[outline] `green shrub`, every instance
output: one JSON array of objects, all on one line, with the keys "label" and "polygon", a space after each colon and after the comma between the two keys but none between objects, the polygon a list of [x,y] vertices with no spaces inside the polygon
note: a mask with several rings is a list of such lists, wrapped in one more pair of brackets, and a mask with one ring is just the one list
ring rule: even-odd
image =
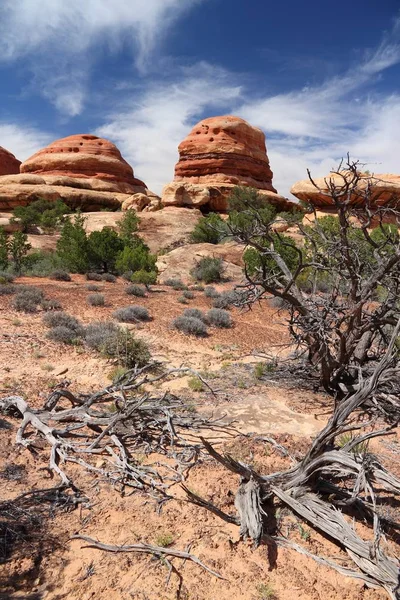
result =
[{"label": "green shrub", "polygon": [[217,308],[213,308],[207,312],[206,318],[208,323],[213,326],[220,328],[229,328],[233,325],[231,317],[229,313],[225,310]]},{"label": "green shrub", "polygon": [[7,234],[4,228],[1,225],[0,230],[0,269],[7,269],[9,262],[9,242]]},{"label": "green shrub", "polygon": [[205,243],[218,244],[228,233],[226,224],[218,214],[214,213],[211,213],[206,216],[200,218],[189,238],[192,243]]},{"label": "green shrub", "polygon": [[119,252],[116,262],[116,268],[119,273],[123,273],[129,271],[134,272],[139,271],[152,272],[156,271],[156,265],[157,257],[151,254],[148,247],[140,240],[138,244],[134,247],[126,246]]},{"label": "green shrub", "polygon": [[182,296],[178,297],[177,301],[182,304],[189,304],[189,302],[187,298],[185,296],[181,295]]},{"label": "green shrub", "polygon": [[141,243],[140,238],[136,234],[140,221],[136,213],[133,209],[129,209],[124,213],[123,218],[119,221],[118,225],[119,235],[123,242],[124,246],[134,247]]},{"label": "green shrub", "polygon": [[209,257],[205,257],[201,259],[191,271],[191,276],[197,280],[204,281],[206,284],[221,281],[222,279],[224,268],[222,259],[218,258]]},{"label": "green shrub", "polygon": [[193,292],[189,290],[184,290],[182,296],[183,294],[183,297],[189,300],[190,299],[194,299],[195,296]]},{"label": "green shrub", "polygon": [[131,279],[133,283],[140,283],[148,287],[157,283],[158,272],[155,270],[151,271],[139,270],[132,274]]},{"label": "green shrub", "polygon": [[32,252],[25,257],[22,267],[22,273],[27,276],[36,277],[49,277],[54,271],[61,270],[65,270],[63,262],[56,252],[37,250],[39,251]]},{"label": "green shrub", "polygon": [[88,258],[89,262],[95,270],[98,269],[107,272],[116,268],[116,263],[120,253],[125,250],[123,242],[116,231],[109,227],[103,227],[102,231],[94,231],[87,237],[88,253]]},{"label": "green shrub", "polygon": [[25,263],[27,255],[32,246],[27,240],[28,239],[26,234],[19,231],[14,232],[9,240],[8,246],[12,259],[12,263],[13,270],[17,273],[21,273],[23,267]]},{"label": "green shrub", "polygon": [[40,226],[47,232],[51,232],[59,228],[65,220],[65,215],[71,212],[68,206],[59,199],[55,201],[39,199],[26,206],[16,207],[13,212],[13,216],[10,222],[17,222],[22,228],[24,232],[28,231],[31,226]]},{"label": "green shrub", "polygon": [[129,323],[135,323],[141,321],[150,321],[150,316],[148,311],[145,307],[138,305],[131,306],[120,308],[113,312],[113,317],[120,322]]},{"label": "green shrub", "polygon": [[33,286],[26,286],[18,291],[15,296],[13,302],[13,307],[18,311],[29,313],[33,313],[36,312],[38,306],[43,299],[44,294],[42,290]]},{"label": "green shrub", "polygon": [[15,275],[12,274],[5,271],[0,271],[0,283],[4,284],[7,283],[13,283],[15,279]]},{"label": "green shrub", "polygon": [[89,247],[88,240],[84,226],[85,224],[85,218],[78,212],[74,218],[65,222],[61,230],[61,234],[57,244],[57,252],[65,267],[71,272],[87,273],[89,265]]},{"label": "green shrub", "polygon": [[145,297],[146,293],[145,289],[141,286],[137,284],[131,284],[125,288],[125,293],[128,295],[132,295],[138,297]]},{"label": "green shrub", "polygon": [[182,281],[182,280],[175,278],[170,278],[164,281],[164,285],[165,285],[172,288],[177,291],[186,290],[188,289],[186,285]]},{"label": "green shrub", "polygon": [[68,272],[60,269],[55,270],[51,273],[50,278],[58,281],[64,281],[68,282],[71,281],[71,277]]},{"label": "green shrub", "polygon": [[89,294],[87,297],[87,303],[92,306],[104,306],[105,304],[105,300],[104,295],[99,293],[94,293],[96,294]]},{"label": "green shrub", "polygon": [[199,337],[205,337],[207,334],[207,327],[205,323],[201,320],[197,318],[182,315],[173,320],[173,327],[179,331],[188,335],[191,335]]},{"label": "green shrub", "polygon": [[204,390],[204,386],[202,381],[201,381],[199,377],[191,377],[188,381],[188,386],[192,391],[196,392],[200,392]]}]

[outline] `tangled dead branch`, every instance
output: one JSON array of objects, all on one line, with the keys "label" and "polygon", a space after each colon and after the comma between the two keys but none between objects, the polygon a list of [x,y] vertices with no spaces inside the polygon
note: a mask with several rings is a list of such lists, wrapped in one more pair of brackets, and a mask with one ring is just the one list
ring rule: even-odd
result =
[{"label": "tangled dead branch", "polygon": [[[145,389],[176,372],[187,372],[189,369],[175,369],[158,373],[159,365],[154,365],[130,370],[112,385],[93,394],[74,394],[66,388],[55,389],[42,408],[35,411],[21,396],[9,396],[0,401],[0,410],[4,413],[12,413],[23,419],[16,436],[16,444],[33,449],[38,435],[44,438],[50,447],[49,470],[60,478],[60,487],[78,491],[66,469],[67,463],[75,463],[90,472],[109,481],[120,491],[129,488],[145,491],[161,502],[169,498],[168,489],[176,483],[184,481],[186,474],[198,459],[202,446],[198,436],[201,431],[213,430],[217,436],[222,432],[234,435],[234,428],[219,421],[202,418],[183,400],[167,392],[160,394]],[[162,455],[166,461],[147,462],[147,456]]]}]

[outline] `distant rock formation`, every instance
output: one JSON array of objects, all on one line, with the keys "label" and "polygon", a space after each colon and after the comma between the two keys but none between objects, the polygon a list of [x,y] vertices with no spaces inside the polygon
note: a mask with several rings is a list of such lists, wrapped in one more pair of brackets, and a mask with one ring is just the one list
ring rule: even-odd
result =
[{"label": "distant rock formation", "polygon": [[[396,206],[400,210],[400,175],[390,174],[378,174],[360,173],[361,177],[353,194],[350,199],[350,202],[353,207],[362,207],[363,201],[363,195],[368,185],[370,187],[371,195],[371,201],[377,206],[387,205],[390,206]],[[329,193],[328,184],[332,181],[338,189],[346,183],[352,176],[351,171],[343,171],[340,173],[331,173],[325,177],[314,179],[315,186],[309,179],[301,180],[294,184],[290,190],[292,194],[302,201],[309,203],[321,211],[335,213],[335,207],[332,199]]]},{"label": "distant rock formation", "polygon": [[21,162],[10,152],[4,148],[0,146],[0,175],[18,174],[20,171],[20,166]]},{"label": "distant rock formation", "polygon": [[60,198],[73,209],[79,208],[83,211],[91,211],[103,208],[118,209],[134,208],[139,211],[146,210],[157,210],[160,206],[160,198],[149,190],[141,180],[135,178],[132,168],[122,157],[117,147],[108,140],[91,135],[82,134],[70,136],[56,141],[35,154],[20,166],[21,175],[0,176],[0,210],[9,211],[20,205],[26,205],[39,198],[54,200]]},{"label": "distant rock formation", "polygon": [[234,186],[246,186],[257,188],[268,203],[275,204],[283,211],[293,207],[293,203],[278,194],[272,184],[272,175],[266,150],[265,137],[262,131],[238,117],[228,115],[205,119],[197,124],[179,146],[179,160],[176,165],[174,181],[165,186],[162,193],[162,205],[167,206],[192,206],[204,210],[222,212],[227,211],[227,198]]}]

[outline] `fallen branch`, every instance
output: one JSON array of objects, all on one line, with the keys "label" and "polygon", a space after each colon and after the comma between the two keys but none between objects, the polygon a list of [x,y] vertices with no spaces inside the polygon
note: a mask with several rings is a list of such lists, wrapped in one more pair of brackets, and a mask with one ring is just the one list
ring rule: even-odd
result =
[{"label": "fallen branch", "polygon": [[74,535],[69,539],[80,539],[87,542],[89,544],[85,547],[94,548],[105,551],[117,553],[128,552],[134,552],[151,554],[159,558],[163,556],[171,556],[185,560],[189,560],[201,567],[203,569],[219,579],[226,580],[223,576],[206,565],[197,557],[188,552],[166,547],[154,546],[149,544],[143,543],[122,546],[105,544],[97,541],[89,537],[81,535]]}]

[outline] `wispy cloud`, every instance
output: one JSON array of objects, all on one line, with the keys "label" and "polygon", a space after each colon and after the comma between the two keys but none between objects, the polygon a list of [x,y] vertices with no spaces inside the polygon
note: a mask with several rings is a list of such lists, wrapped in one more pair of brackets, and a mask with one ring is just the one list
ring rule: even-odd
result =
[{"label": "wispy cloud", "polygon": [[140,92],[136,89],[133,97],[128,96],[124,105],[109,116],[108,122],[97,130],[97,134],[112,139],[118,146],[126,159],[133,165],[136,175],[143,180],[156,192],[160,192],[164,184],[173,179],[174,166],[178,157],[177,147],[193,125],[206,110],[210,114],[219,114],[229,111],[231,107],[240,98],[241,89],[239,85],[230,82],[230,76],[224,70],[202,63],[181,71],[179,79],[175,79],[172,83],[153,84]]},{"label": "wispy cloud", "polygon": [[40,0],[3,0],[0,4],[0,62],[13,62],[24,57],[33,74],[34,81],[38,89],[63,112],[71,116],[79,114],[83,108],[88,75],[91,67],[104,50],[108,52],[117,51],[123,47],[131,50],[134,63],[139,70],[144,71],[154,48],[163,41],[172,23],[191,7],[206,0],[136,0],[132,2],[121,0]]},{"label": "wispy cloud", "polygon": [[37,151],[45,146],[54,138],[49,134],[38,129],[28,125],[9,123],[2,123],[0,120],[0,145],[14,154],[19,160],[24,161]]}]

